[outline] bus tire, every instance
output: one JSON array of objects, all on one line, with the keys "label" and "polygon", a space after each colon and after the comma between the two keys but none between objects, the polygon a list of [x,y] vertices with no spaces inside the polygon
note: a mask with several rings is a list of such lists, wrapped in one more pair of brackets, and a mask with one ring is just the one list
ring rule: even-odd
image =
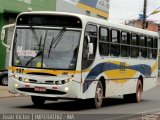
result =
[{"label": "bus tire", "polygon": [[2,85],[7,86],[8,84],[8,76],[3,76],[1,81]]},{"label": "bus tire", "polygon": [[36,106],[40,106],[44,104],[45,102],[45,98],[38,96],[31,96],[31,99],[34,105]]},{"label": "bus tire", "polygon": [[132,94],[124,95],[124,99],[128,102],[132,102],[139,103],[141,101],[142,93],[143,85],[142,87],[142,82],[139,80],[138,80],[136,89],[136,93]]},{"label": "bus tire", "polygon": [[95,97],[93,101],[94,103],[94,108],[98,108],[97,109],[101,107],[103,100],[103,86],[101,81],[98,81],[98,82],[95,93]]}]

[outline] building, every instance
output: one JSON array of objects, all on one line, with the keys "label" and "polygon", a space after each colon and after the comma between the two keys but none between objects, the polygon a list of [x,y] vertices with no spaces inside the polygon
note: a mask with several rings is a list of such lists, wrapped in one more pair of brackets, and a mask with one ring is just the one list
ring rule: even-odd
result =
[{"label": "building", "polygon": [[[14,23],[16,19],[16,17],[20,12],[27,11],[27,9],[31,9],[34,11],[55,11],[66,12],[77,13],[86,15],[100,18],[104,19],[108,19],[109,7],[109,0],[1,0],[0,3],[0,28],[5,25],[7,24]],[[9,50],[6,50],[6,48],[0,44],[0,69],[7,69],[8,65],[9,55]],[[6,43],[10,45],[13,33],[13,29],[9,29],[7,38]]]},{"label": "building", "polygon": [[[55,10],[56,6],[55,2],[57,1],[53,0],[1,0],[0,3],[0,29],[5,25],[7,24],[14,23],[16,18],[16,17],[20,12],[27,11],[28,8],[32,8],[32,10],[51,10],[51,11]],[[0,43],[0,69],[7,69],[8,65],[8,60],[9,50],[5,50],[7,49]],[[8,35],[6,43],[7,42],[9,44],[11,43],[11,39],[13,31],[13,29],[9,29],[8,31]],[[52,5],[51,3],[52,1]]]},{"label": "building", "polygon": [[[152,21],[147,21],[145,26],[147,27],[144,29],[156,32],[158,32],[159,25],[155,23]],[[129,25],[134,27],[143,28],[142,24],[143,26],[143,21],[141,20],[131,20],[127,22],[124,24]]]},{"label": "building", "polygon": [[91,16],[100,18],[104,19],[108,19],[109,11],[109,2],[110,4],[109,0],[57,0],[56,5],[56,11],[61,11],[65,12],[78,13]]}]

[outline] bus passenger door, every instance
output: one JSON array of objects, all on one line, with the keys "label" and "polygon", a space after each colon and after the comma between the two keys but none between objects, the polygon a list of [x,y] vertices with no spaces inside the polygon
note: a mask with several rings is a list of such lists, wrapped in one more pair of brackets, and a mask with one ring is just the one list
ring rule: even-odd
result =
[{"label": "bus passenger door", "polygon": [[[97,76],[96,75],[92,69],[94,68],[94,62],[96,54],[97,48],[97,26],[88,24],[85,31],[83,46],[82,57],[82,76],[83,86],[82,90],[83,88],[83,93],[84,93],[88,90],[91,85],[91,83],[95,80]],[[91,92],[95,94],[95,92]]]}]

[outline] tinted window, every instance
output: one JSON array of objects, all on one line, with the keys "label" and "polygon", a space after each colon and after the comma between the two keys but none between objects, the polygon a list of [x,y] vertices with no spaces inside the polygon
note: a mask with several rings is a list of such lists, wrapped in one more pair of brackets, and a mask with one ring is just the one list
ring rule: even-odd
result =
[{"label": "tinted window", "polygon": [[157,57],[157,50],[152,50],[152,58],[156,59]]},{"label": "tinted window", "polygon": [[152,47],[153,38],[151,37],[147,37],[147,47]]},{"label": "tinted window", "polygon": [[[97,31],[97,26],[93,25],[87,25],[85,33],[84,41],[83,46],[82,61],[82,68],[83,70],[89,67],[93,62],[95,58],[97,46],[97,33],[96,29]],[[88,52],[89,51],[88,47],[89,43],[93,43],[93,54],[89,55]],[[89,36],[90,40],[88,38]]]},{"label": "tinted window", "polygon": [[145,58],[147,57],[147,49],[145,48],[140,48],[140,57]]},{"label": "tinted window", "polygon": [[127,46],[122,45],[121,48],[121,56],[124,57],[129,57],[130,52],[130,48],[131,47]]},{"label": "tinted window", "polygon": [[17,25],[28,25],[43,26],[54,26],[63,27],[67,27],[82,28],[82,24],[81,20],[77,17],[73,16],[55,15],[35,14],[26,15],[24,14],[25,15],[20,15],[17,20]]},{"label": "tinted window", "polygon": [[136,34],[132,34],[131,37],[131,42],[130,40],[131,45],[138,45],[138,35]]},{"label": "tinted window", "polygon": [[100,28],[100,40],[99,38],[100,41],[109,42],[109,35],[108,37],[109,30],[106,28]]},{"label": "tinted window", "polygon": [[137,47],[131,47],[131,52],[130,56],[133,57],[137,58],[139,55],[139,48]]},{"label": "tinted window", "polygon": [[128,39],[129,35],[127,32],[121,32],[121,43],[126,44],[128,43]]},{"label": "tinted window", "polygon": [[111,36],[112,40],[112,43],[119,43],[119,31],[115,30],[111,30],[111,34],[112,38]]},{"label": "tinted window", "polygon": [[152,49],[147,49],[147,58],[151,59],[152,57]]},{"label": "tinted window", "polygon": [[110,47],[110,55],[113,56],[119,56],[120,54],[120,46],[116,44],[111,44]]},{"label": "tinted window", "polygon": [[88,25],[86,28],[86,32],[92,33],[93,34],[97,34],[97,27],[93,25]]},{"label": "tinted window", "polygon": [[142,46],[146,46],[146,37],[141,35],[139,41],[139,45]]},{"label": "tinted window", "polygon": [[157,38],[154,38],[153,43],[153,48],[157,48],[158,44],[157,42]]},{"label": "tinted window", "polygon": [[109,55],[109,44],[108,43],[104,43],[100,42],[99,45],[99,49],[100,55],[107,56]]}]

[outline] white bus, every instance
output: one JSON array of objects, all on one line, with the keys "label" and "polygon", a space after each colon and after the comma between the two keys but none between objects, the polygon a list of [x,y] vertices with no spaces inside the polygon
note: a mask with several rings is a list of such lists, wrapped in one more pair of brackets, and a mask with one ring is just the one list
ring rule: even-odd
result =
[{"label": "white bus", "polygon": [[[40,105],[45,103],[45,100],[52,99],[91,99],[93,106],[97,108],[101,107],[103,99],[104,98],[121,95],[126,99],[135,102],[140,102],[142,93],[147,90],[156,86],[158,74],[158,59],[157,55],[158,45],[158,33],[140,29],[120,24],[113,23],[103,20],[87,16],[77,14],[58,12],[42,12],[26,12],[19,14],[15,24],[4,26],[1,33],[2,44],[9,48],[10,48],[9,71],[9,83],[8,87],[10,92],[14,94],[19,93],[19,94],[30,95],[32,100],[35,105]],[[5,29],[10,27],[15,27],[11,46],[9,47],[4,43]]]}]

